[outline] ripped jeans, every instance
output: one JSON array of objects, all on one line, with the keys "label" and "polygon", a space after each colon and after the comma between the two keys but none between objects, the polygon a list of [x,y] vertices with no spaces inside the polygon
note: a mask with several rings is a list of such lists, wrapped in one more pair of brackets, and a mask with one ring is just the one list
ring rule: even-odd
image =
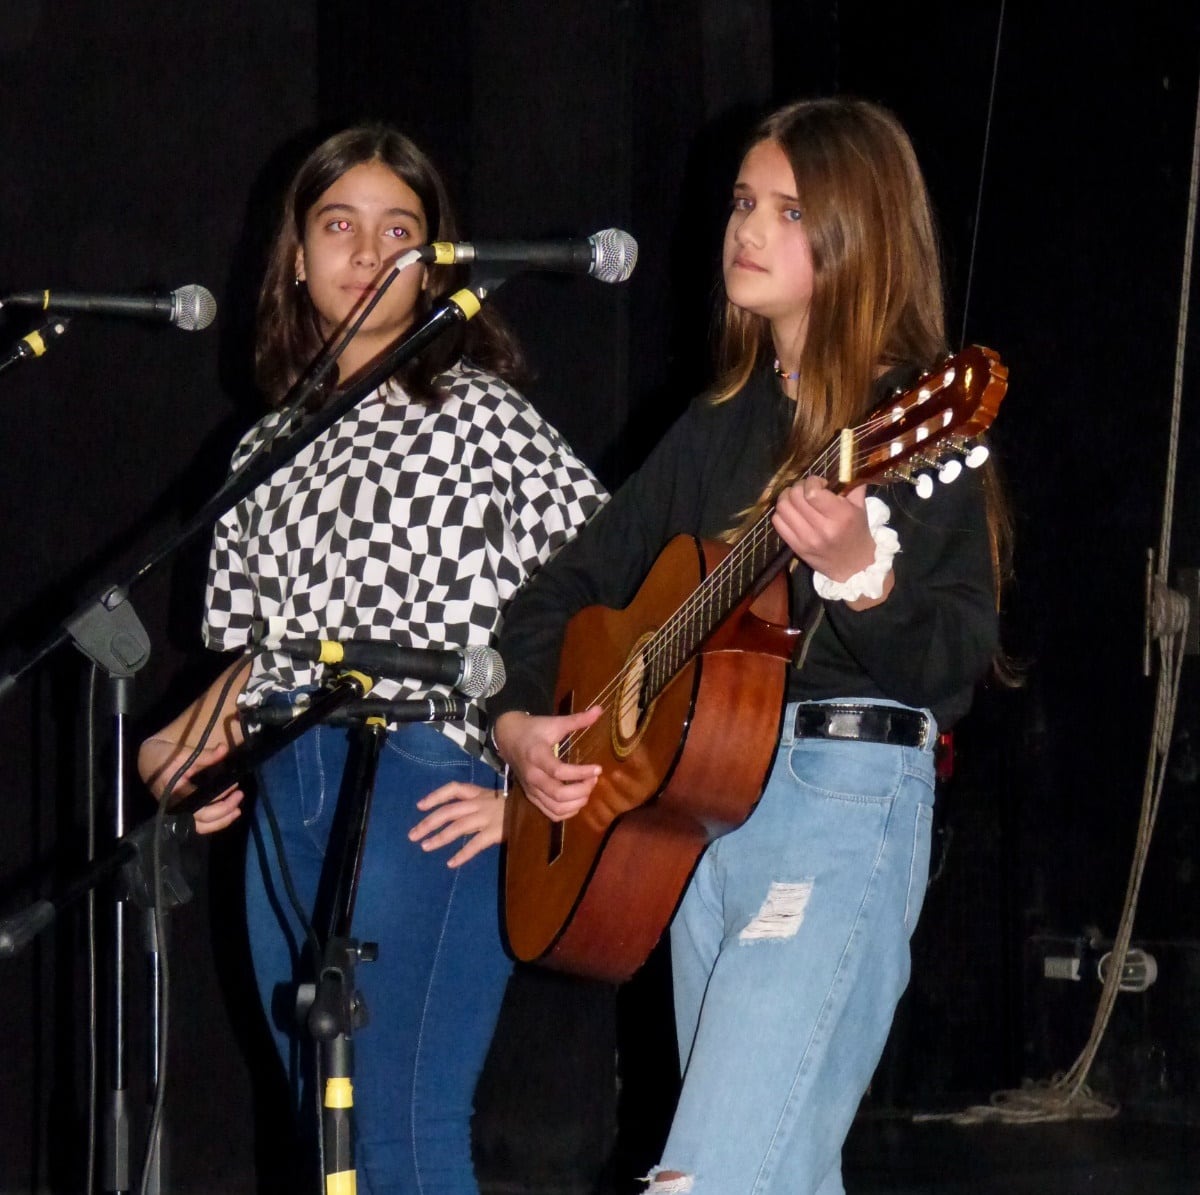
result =
[{"label": "ripped jeans", "polygon": [[909,979],[909,940],[920,911],[928,875],[934,780],[932,746],[926,750],[845,740],[793,739],[794,707],[789,705],[773,769],[758,808],[743,826],[713,843],[704,854],[671,927],[671,945],[683,1086],[660,1169],[683,1178],[656,1177],[649,1191],[720,1195],[841,1195],[841,1148],[884,1047],[897,1002]]}]

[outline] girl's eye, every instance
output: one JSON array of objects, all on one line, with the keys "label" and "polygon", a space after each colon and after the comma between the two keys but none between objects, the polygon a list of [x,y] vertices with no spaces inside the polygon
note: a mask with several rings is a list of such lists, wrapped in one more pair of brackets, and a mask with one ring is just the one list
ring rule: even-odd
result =
[{"label": "girl's eye", "polygon": [[350,230],[350,222],[346,219],[342,218],[338,218],[331,221],[327,226],[332,231],[342,232]]},{"label": "girl's eye", "polygon": [[753,210],[753,202],[750,198],[745,196],[735,195],[732,200],[732,210],[746,212]]},{"label": "girl's eye", "polygon": [[783,213],[784,219],[789,222],[798,222],[802,220],[802,212],[797,208],[786,208]]},{"label": "girl's eye", "polygon": [[395,226],[386,230],[384,235],[390,237],[398,239],[403,239],[407,238],[411,235],[408,230],[402,226]]}]

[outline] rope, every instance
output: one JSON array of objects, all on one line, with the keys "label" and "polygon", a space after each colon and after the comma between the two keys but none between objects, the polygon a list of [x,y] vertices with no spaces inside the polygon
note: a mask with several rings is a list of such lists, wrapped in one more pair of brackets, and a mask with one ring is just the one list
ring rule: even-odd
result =
[{"label": "rope", "polygon": [[1005,0],[1001,0],[997,26],[993,65],[984,135],[970,252],[968,262],[968,272],[964,295],[962,324],[959,345],[965,345],[967,324],[984,190],[984,181],[989,148],[1000,57],[1001,38],[1005,15]]},{"label": "rope", "polygon": [[977,1105],[956,1113],[917,1115],[913,1121],[947,1120],[957,1124],[1002,1123],[1015,1125],[1074,1119],[1110,1118],[1117,1114],[1118,1106],[1095,1095],[1086,1083],[1114,1010],[1129,949],[1143,875],[1166,776],[1166,766],[1177,708],[1184,653],[1183,639],[1188,617],[1188,600],[1167,586],[1183,387],[1183,376],[1200,167],[1200,90],[1198,86],[1174,375],[1164,502],[1157,564],[1147,615],[1160,656],[1150,742],[1138,828],[1123,908],[1089,1039],[1068,1071],[1045,1084],[1028,1083],[1020,1089],[993,1093],[988,1105]]}]

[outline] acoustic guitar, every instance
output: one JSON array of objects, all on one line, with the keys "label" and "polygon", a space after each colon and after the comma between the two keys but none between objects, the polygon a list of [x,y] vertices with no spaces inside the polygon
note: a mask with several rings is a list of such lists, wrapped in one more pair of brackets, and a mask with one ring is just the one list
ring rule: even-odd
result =
[{"label": "acoustic guitar", "polygon": [[[771,524],[769,510],[733,547],[682,534],[663,549],[632,602],[622,610],[592,605],[573,616],[566,629],[556,690],[556,712],[566,714],[600,704],[605,711],[591,727],[564,738],[558,753],[574,763],[600,763],[603,772],[584,810],[564,822],[550,820],[515,786],[507,806],[504,894],[506,935],[514,957],[572,973],[613,981],[625,980],[642,964],[668,924],[701,853],[711,840],[745,822],[760,798],[777,747],[788,663],[798,649],[802,632],[790,626],[785,567],[791,555]],[[945,481],[986,458],[986,448],[975,440],[991,425],[1007,387],[1007,370],[993,351],[973,345],[941,363],[909,389],[879,406],[863,424],[840,432],[810,469],[840,492],[867,483],[913,482],[928,497],[935,472]]]}]

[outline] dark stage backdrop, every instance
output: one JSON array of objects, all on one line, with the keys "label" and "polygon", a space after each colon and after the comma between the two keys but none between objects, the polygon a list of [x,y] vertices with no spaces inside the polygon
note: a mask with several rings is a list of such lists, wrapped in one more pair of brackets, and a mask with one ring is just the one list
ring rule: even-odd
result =
[{"label": "dark stage backdrop", "polygon": [[[725,198],[748,122],[766,105],[809,94],[851,91],[892,105],[912,131],[942,218],[952,291],[952,338],[993,345],[1011,367],[1011,389],[996,432],[1017,515],[1017,570],[1005,613],[1007,642],[1027,673],[1021,690],[987,689],[958,735],[958,768],[941,796],[941,860],[915,944],[914,978],[867,1106],[874,1111],[953,1104],[1068,1065],[1083,1042],[1099,985],[1040,979],[1040,953],[1114,931],[1130,857],[1153,692],[1140,675],[1143,557],[1158,535],[1200,39],[1200,17],[1159,0],[1106,25],[1089,4],[1007,5],[991,124],[987,113],[1001,4],[881,6],[823,0],[616,0],[593,4],[502,0],[165,6],[145,0],[32,0],[0,27],[0,293],[45,286],[105,292],[202,282],[219,297],[218,324],[202,334],[81,318],[45,358],[0,376],[7,453],[0,477],[0,650],[15,659],[102,581],[123,576],[219,483],[231,445],[257,412],[247,373],[254,289],[280,183],[315,132],[369,115],[404,126],[445,166],[472,235],[515,238],[583,234],[615,224],[639,237],[642,258],[632,283],[616,289],[579,279],[517,278],[497,295],[539,370],[529,394],[610,484],[627,474],[707,375],[707,339]],[[522,970],[514,980],[478,1102],[479,1169],[490,1186],[526,1177],[544,1188],[623,1190],[655,1160],[675,1089],[666,968],[659,956],[623,991]],[[271,1057],[247,979],[238,905],[239,840],[230,833],[202,853],[192,902],[172,915],[168,1175],[177,1192],[294,1190]],[[1188,662],[1175,753],[1136,935],[1159,950],[1164,977],[1146,996],[1124,998],[1100,1078],[1132,1108],[1174,1118],[1200,1115],[1200,959],[1191,943],[1198,909],[1197,692]],[[85,1154],[86,960],[82,918],[76,910],[0,971],[6,1030],[0,1050],[0,1191],[79,1191]],[[70,875],[83,852],[87,802],[83,659],[61,647],[0,698],[0,898],[14,904]],[[154,649],[131,694],[132,739],[160,724],[213,675],[196,637],[205,544],[193,544],[132,593]],[[1199,564],[1195,415],[1185,410],[1174,559]],[[130,937],[130,1084],[140,1105],[146,1033],[139,945]],[[7,346],[32,320],[0,314],[0,343]],[[102,721],[98,764],[107,775],[113,753]]]}]

